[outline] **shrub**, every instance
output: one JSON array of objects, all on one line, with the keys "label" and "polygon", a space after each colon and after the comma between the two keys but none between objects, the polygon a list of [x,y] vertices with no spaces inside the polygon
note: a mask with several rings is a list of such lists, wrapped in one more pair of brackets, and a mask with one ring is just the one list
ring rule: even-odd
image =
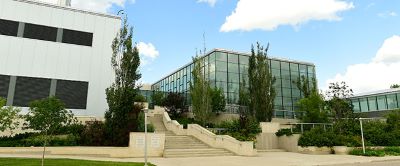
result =
[{"label": "shrub", "polygon": [[88,122],[82,133],[80,135],[80,145],[83,146],[104,146],[106,143],[104,139],[105,139],[105,125],[103,122],[99,121],[90,121],[92,122]]},{"label": "shrub", "polygon": [[289,129],[281,129],[279,130],[274,134],[279,137],[284,135],[289,136],[293,135],[293,132]]},{"label": "shrub", "polygon": [[368,148],[365,150],[365,154],[364,154],[362,149],[356,148],[358,149],[354,149],[348,153],[352,155],[367,156],[376,156],[380,157],[385,156],[385,152],[384,150],[372,149]]},{"label": "shrub", "polygon": [[257,134],[261,132],[261,129],[258,122],[254,120],[247,120],[244,128],[241,127],[240,122],[239,120],[234,120],[230,121],[225,121],[216,126],[216,127],[221,128],[226,128],[227,130],[222,132],[222,134],[226,134],[231,136],[241,141],[255,141],[256,139]]},{"label": "shrub", "polygon": [[[138,131],[140,132],[144,132],[145,130],[144,113],[142,112],[140,112],[138,118]],[[151,124],[147,124],[147,131],[150,132],[154,132],[155,130],[153,125]]]},{"label": "shrub", "polygon": [[325,131],[323,128],[318,127],[311,129],[311,130],[304,133],[300,138],[298,144],[299,145],[303,147],[312,146],[322,147],[325,146],[329,147],[338,146],[344,145],[343,141],[342,141],[344,138],[335,134],[333,131]]}]

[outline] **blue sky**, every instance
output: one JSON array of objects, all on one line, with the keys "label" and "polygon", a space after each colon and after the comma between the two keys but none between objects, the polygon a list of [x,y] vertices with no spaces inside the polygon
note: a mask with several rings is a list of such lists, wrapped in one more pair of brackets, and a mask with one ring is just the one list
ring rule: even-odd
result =
[{"label": "blue sky", "polygon": [[[258,41],[262,44],[270,43],[269,55],[273,56],[311,62],[317,66],[317,76],[320,88],[324,89],[328,82],[345,80],[356,92],[361,92],[388,88],[390,84],[400,83],[400,79],[393,70],[400,70],[400,1],[396,0],[257,0],[200,0],[159,0],[91,0],[109,5],[105,7],[106,12],[115,14],[118,10],[122,9],[126,11],[130,24],[134,26],[134,40],[143,46],[142,57],[147,62],[140,68],[143,75],[142,81],[146,83],[153,83],[159,79],[191,61],[191,57],[196,54],[196,49],[203,49],[203,33],[205,33],[206,49],[221,48],[244,52],[250,51],[251,45]],[[74,7],[90,8],[92,6],[85,6],[86,0],[72,0]],[[221,29],[225,23],[225,29]]]}]

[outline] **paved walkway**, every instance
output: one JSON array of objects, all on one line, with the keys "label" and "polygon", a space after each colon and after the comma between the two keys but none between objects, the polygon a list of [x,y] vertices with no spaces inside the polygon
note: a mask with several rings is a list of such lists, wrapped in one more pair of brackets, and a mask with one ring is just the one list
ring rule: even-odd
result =
[{"label": "paved walkway", "polygon": [[[241,166],[245,165],[258,166],[264,166],[268,165],[275,166],[299,166],[322,165],[349,165],[363,163],[379,162],[383,161],[390,162],[395,162],[400,161],[400,156],[376,157],[367,157],[344,155],[309,155],[296,153],[284,152],[270,152],[266,153],[259,153],[259,156],[255,157],[230,156],[216,157],[202,157],[180,158],[150,158],[148,161],[159,166],[206,166]],[[83,157],[79,156],[71,156],[49,155],[46,158],[67,158],[76,159],[93,160],[108,161],[131,162],[143,162],[143,158],[126,158],[122,159],[116,158]],[[0,157],[16,157],[39,158],[42,156],[38,155],[14,155],[0,154]]]}]

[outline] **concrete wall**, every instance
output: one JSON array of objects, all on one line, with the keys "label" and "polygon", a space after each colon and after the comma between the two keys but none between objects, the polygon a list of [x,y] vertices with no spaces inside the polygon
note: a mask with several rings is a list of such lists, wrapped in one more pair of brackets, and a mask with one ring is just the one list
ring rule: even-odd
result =
[{"label": "concrete wall", "polygon": [[261,133],[257,135],[256,140],[257,138],[256,145],[256,149],[263,150],[274,149],[278,149],[279,147],[278,141],[278,137],[273,133]]},{"label": "concrete wall", "polygon": [[[130,138],[129,147],[84,147],[80,146],[68,147],[46,147],[46,154],[53,155],[75,155],[84,156],[107,157],[125,158],[132,157],[144,157],[144,133],[130,133]],[[165,134],[152,133],[148,133],[147,138],[148,138],[147,145],[147,153],[149,157],[162,157],[164,149],[165,141]],[[0,153],[5,154],[41,154],[43,149],[42,147],[0,147]]]},{"label": "concrete wall", "polygon": [[[0,18],[3,19],[23,22],[55,27],[75,30],[93,33],[93,43],[92,47],[31,39],[18,37],[0,35],[0,74],[4,75],[23,76],[81,81],[89,82],[88,88],[87,105],[86,109],[82,109],[72,110],[75,115],[86,115],[102,117],[108,107],[106,100],[105,89],[110,86],[114,80],[113,71],[110,64],[112,51],[110,46],[119,29],[121,21],[118,17],[110,15],[85,11],[77,9],[25,0],[0,0]],[[26,112],[28,109],[24,107],[22,112]]]}]

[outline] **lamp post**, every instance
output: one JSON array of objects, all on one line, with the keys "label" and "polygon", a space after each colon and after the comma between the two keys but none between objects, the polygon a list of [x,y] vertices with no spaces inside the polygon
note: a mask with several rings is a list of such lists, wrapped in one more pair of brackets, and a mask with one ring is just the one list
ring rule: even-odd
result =
[{"label": "lamp post", "polygon": [[144,121],[145,137],[144,152],[145,163],[144,166],[148,166],[147,163],[147,118],[148,108],[145,108],[144,111]]},{"label": "lamp post", "polygon": [[364,138],[363,131],[362,118],[359,118],[361,131],[362,142],[363,154],[365,154],[365,149]]}]

